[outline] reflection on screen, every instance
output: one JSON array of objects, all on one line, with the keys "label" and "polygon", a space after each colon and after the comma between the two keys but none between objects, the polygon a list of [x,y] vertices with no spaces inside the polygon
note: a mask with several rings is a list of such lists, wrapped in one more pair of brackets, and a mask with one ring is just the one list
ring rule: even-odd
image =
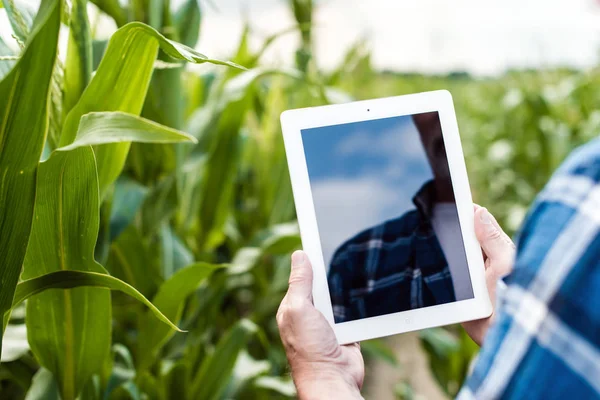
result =
[{"label": "reflection on screen", "polygon": [[301,130],[303,142],[335,320],[338,323],[473,298],[473,294],[438,112],[426,113]]}]

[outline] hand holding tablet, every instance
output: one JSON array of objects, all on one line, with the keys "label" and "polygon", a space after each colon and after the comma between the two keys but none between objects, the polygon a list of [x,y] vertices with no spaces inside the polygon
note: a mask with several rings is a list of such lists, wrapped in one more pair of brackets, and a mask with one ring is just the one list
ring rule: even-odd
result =
[{"label": "hand holding tablet", "polygon": [[452,101],[448,92],[441,91],[338,105],[287,111],[282,116],[283,132],[304,249],[313,265],[313,302],[333,328],[340,344],[429,327],[483,318],[491,314],[491,306],[486,288],[482,254],[473,229],[473,208]]}]

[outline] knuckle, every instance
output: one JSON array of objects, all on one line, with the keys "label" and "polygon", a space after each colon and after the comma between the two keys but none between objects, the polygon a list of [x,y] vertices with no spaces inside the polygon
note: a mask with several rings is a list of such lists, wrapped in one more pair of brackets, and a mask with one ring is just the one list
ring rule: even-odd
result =
[{"label": "knuckle", "polygon": [[488,240],[496,240],[502,238],[502,233],[500,230],[496,229],[492,229],[492,230],[488,232],[486,236]]},{"label": "knuckle", "polygon": [[302,298],[303,299],[293,299],[293,300],[289,302],[286,313],[289,314],[290,318],[295,319],[299,317],[305,313],[308,302],[307,300]]},{"label": "knuckle", "polygon": [[276,314],[276,320],[277,324],[280,328],[285,324],[286,314],[286,309],[287,307],[286,300],[284,297],[284,299],[280,305]]},{"label": "knuckle", "polygon": [[288,281],[289,285],[292,285],[301,284],[307,280],[307,274],[303,271],[294,271],[290,276]]}]

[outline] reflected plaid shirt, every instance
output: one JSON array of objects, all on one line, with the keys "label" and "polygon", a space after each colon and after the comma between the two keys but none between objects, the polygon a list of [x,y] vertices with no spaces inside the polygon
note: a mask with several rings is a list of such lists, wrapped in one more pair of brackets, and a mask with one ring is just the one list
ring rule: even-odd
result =
[{"label": "reflected plaid shirt", "polygon": [[600,139],[596,139],[573,154],[558,171],[539,196],[520,234],[514,271],[506,280],[507,288],[499,292],[494,324],[488,333],[473,371],[459,395],[458,399],[494,399],[499,398],[522,399],[600,399]]},{"label": "reflected plaid shirt", "polygon": [[337,323],[455,301],[452,279],[445,257],[430,223],[430,215],[434,200],[433,181],[424,185],[413,199],[417,209],[360,233],[343,244],[333,256],[328,276],[328,280],[335,320]]}]

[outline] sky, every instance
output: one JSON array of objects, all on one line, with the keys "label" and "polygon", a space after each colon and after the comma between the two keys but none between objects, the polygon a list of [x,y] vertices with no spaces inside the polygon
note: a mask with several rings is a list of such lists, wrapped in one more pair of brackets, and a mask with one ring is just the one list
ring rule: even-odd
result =
[{"label": "sky", "polygon": [[[333,68],[352,44],[365,37],[371,48],[375,66],[382,69],[438,73],[462,70],[477,75],[496,75],[510,68],[535,68],[557,66],[587,68],[597,64],[600,53],[600,0],[451,0],[320,0],[315,13],[316,55],[319,64],[325,68]],[[254,43],[257,47],[261,37],[284,30],[294,23],[285,0],[212,0],[216,7],[205,6],[205,19],[199,49],[213,56],[225,56],[231,53],[237,44],[245,16],[250,21],[254,34]],[[264,60],[269,63],[290,64],[297,44],[297,35],[287,35],[277,41]]]},{"label": "sky", "polygon": [[321,240],[325,265],[329,266],[333,254],[340,245],[358,233],[414,209],[412,198],[424,183],[433,177],[417,131],[409,115],[391,118],[303,130],[302,135],[318,227]]},{"label": "sky", "polygon": [[[482,76],[497,75],[509,68],[537,68],[559,66],[587,68],[598,64],[600,53],[600,0],[594,0],[408,0],[315,0],[317,4],[315,15],[316,58],[319,65],[327,70],[336,67],[349,47],[364,38],[370,46],[375,67],[388,70],[430,73],[444,73],[459,70]],[[229,57],[237,46],[244,20],[249,20],[252,30],[251,43],[257,48],[266,36],[290,28],[294,23],[286,0],[199,0],[204,12],[203,25],[198,50],[212,57]],[[277,40],[263,60],[264,64],[276,66],[291,65],[298,40],[298,34],[288,34]],[[0,36],[16,48],[16,43],[12,43],[4,10],[0,9]],[[102,19],[99,24],[99,36],[108,36],[114,29],[114,24]],[[38,0],[14,0],[18,2],[24,1],[37,7]],[[184,0],[171,0],[175,7]]]}]

